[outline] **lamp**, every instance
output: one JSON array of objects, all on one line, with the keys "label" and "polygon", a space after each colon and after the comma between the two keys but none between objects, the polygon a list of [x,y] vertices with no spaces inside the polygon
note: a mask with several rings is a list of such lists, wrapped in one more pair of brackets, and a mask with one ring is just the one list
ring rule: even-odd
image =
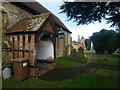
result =
[{"label": "lamp", "polygon": [[59,39],[63,39],[65,36],[64,32],[62,28],[63,27],[61,27],[58,33],[58,37]]}]

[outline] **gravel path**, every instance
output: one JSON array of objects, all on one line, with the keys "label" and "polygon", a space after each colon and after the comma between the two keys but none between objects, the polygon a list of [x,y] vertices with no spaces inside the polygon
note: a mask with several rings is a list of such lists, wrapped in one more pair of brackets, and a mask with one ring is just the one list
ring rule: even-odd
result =
[{"label": "gravel path", "polygon": [[93,53],[95,52],[92,50],[91,51],[90,62],[86,64],[80,66],[68,68],[60,69],[55,69],[48,72],[38,77],[39,78],[43,80],[50,81],[55,81],[67,79],[72,77],[76,75],[83,75],[91,73],[94,73],[98,68],[98,63],[96,59],[96,57]]},{"label": "gravel path", "polygon": [[58,69],[54,69],[50,71],[49,71],[46,73],[38,77],[39,78],[46,81],[57,81],[61,80],[68,79],[77,75],[86,75],[94,73],[101,68],[106,69],[115,70],[119,70],[120,66],[109,65],[99,64],[97,58],[96,60],[96,55],[93,53],[95,53],[94,50],[91,50],[90,60],[89,63],[82,65],[74,67],[68,68]]}]

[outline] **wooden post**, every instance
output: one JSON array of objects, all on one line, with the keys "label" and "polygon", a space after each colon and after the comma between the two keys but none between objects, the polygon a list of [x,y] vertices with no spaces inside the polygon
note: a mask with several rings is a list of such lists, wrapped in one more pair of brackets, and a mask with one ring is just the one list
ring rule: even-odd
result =
[{"label": "wooden post", "polygon": [[14,49],[16,49],[17,51],[18,47],[18,39],[17,35],[14,35]]},{"label": "wooden post", "polygon": [[28,35],[25,35],[25,50],[28,50]]},{"label": "wooden post", "polygon": [[[10,46],[13,46],[13,38],[14,37],[10,36]],[[13,60],[13,51],[10,51],[10,59]],[[13,47],[12,48],[13,50]]]},{"label": "wooden post", "polygon": [[[31,35],[30,48],[30,50],[34,50],[35,40],[35,36],[36,35],[32,34]],[[30,65],[34,65],[34,62],[35,56],[33,51],[31,54],[30,52],[29,63]]]},{"label": "wooden post", "polygon": [[23,37],[24,36],[20,35],[19,40],[19,49],[22,50],[23,48]]},{"label": "wooden post", "polygon": [[23,58],[23,54],[22,51],[19,51],[19,58]]},{"label": "wooden post", "polygon": [[24,54],[24,58],[28,59],[28,53],[26,51]]},{"label": "wooden post", "polygon": [[[28,46],[28,35],[25,35],[25,48],[23,49],[28,50],[29,49]],[[26,51],[24,54],[24,58],[28,59],[28,53]]]},{"label": "wooden post", "polygon": [[[19,49],[22,50],[23,50],[23,35],[20,35],[19,38]],[[19,58],[23,58],[23,55],[22,51],[19,51]]]},{"label": "wooden post", "polygon": [[17,59],[17,51],[14,51],[14,59]]},{"label": "wooden post", "polygon": [[34,65],[34,53],[30,53],[30,57],[29,62],[30,65]]},{"label": "wooden post", "polygon": [[31,45],[30,46],[30,50],[34,50],[35,37],[35,35],[33,34],[31,34],[31,43],[30,41]]}]

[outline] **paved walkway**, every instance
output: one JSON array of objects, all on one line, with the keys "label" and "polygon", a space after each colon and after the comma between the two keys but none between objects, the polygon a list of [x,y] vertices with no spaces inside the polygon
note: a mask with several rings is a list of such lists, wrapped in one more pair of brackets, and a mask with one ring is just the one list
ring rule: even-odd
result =
[{"label": "paved walkway", "polygon": [[48,81],[55,81],[67,79],[72,77],[76,75],[83,75],[96,72],[96,71],[98,68],[98,63],[96,59],[96,57],[93,53],[95,52],[92,50],[91,51],[90,62],[84,65],[79,66],[75,67],[60,69],[55,69],[48,72],[38,77],[40,78],[40,79]]}]

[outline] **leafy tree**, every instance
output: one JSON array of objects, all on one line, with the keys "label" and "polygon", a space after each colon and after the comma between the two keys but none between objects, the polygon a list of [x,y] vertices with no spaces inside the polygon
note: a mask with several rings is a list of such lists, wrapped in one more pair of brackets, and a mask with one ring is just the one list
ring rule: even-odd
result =
[{"label": "leafy tree", "polygon": [[118,33],[118,37],[117,42],[118,42],[117,45],[119,49],[120,47],[120,27],[119,25],[116,29],[117,33]]},{"label": "leafy tree", "polygon": [[102,22],[100,21],[103,19],[107,20],[107,23],[112,23],[111,27],[112,26],[120,26],[120,2],[64,2],[64,4],[60,6],[61,12],[59,13],[66,13],[67,16],[69,21],[70,20],[73,19],[75,23],[76,21],[78,25],[82,24],[81,25],[85,24],[94,23],[96,21]]},{"label": "leafy tree", "polygon": [[105,50],[108,50],[109,53],[113,53],[117,48],[117,44],[118,36],[117,38],[118,33],[117,33],[113,30],[107,30],[103,29],[99,32],[93,33],[93,34],[90,39],[91,39],[91,40],[93,43],[94,48],[97,53],[102,54],[103,54]]},{"label": "leafy tree", "polygon": [[78,35],[78,42],[80,42],[80,35]]},{"label": "leafy tree", "polygon": [[73,40],[72,43],[77,43],[77,41]]},{"label": "leafy tree", "polygon": [[81,39],[85,38],[83,37],[82,35]]},{"label": "leafy tree", "polygon": [[86,49],[89,50],[91,49],[91,40],[90,39],[86,39],[85,42]]}]

